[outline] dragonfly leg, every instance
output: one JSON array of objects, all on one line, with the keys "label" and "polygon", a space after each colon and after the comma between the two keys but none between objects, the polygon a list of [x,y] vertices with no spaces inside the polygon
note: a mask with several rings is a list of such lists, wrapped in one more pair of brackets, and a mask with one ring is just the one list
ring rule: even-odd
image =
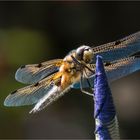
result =
[{"label": "dragonfly leg", "polygon": [[84,77],[87,79],[92,78],[95,74],[95,72],[92,72],[92,74],[88,75],[86,69],[84,69]]},{"label": "dragonfly leg", "polygon": [[[81,79],[80,79],[80,88],[83,93],[87,94],[87,95],[90,95],[90,96],[95,96],[91,93],[83,89],[83,73],[82,72]],[[88,80],[88,84],[89,84],[89,80],[87,79]],[[89,85],[90,86],[90,85]]]},{"label": "dragonfly leg", "polygon": [[94,95],[94,85],[91,85],[91,83],[89,79],[90,78],[94,76],[96,74],[94,74],[90,76],[88,76],[86,70],[84,70],[84,77],[86,77],[87,82],[89,86],[93,93],[93,97]]}]

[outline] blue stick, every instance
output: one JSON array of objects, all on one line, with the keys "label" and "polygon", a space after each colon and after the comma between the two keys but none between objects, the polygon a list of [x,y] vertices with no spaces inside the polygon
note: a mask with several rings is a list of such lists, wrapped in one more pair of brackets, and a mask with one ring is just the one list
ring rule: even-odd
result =
[{"label": "blue stick", "polygon": [[116,115],[115,107],[114,105],[112,96],[110,88],[108,84],[108,82],[107,77],[105,72],[104,67],[101,56],[97,56],[96,61],[96,68],[94,84],[94,111],[95,123],[96,127],[95,134],[96,139],[102,140],[107,139],[119,139],[119,134],[118,123]]}]

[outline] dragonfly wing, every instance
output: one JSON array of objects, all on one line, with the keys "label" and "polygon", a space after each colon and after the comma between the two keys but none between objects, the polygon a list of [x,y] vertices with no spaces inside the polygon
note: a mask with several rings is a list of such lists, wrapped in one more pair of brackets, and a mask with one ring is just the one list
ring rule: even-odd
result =
[{"label": "dragonfly wing", "polygon": [[95,63],[96,59],[96,55],[101,55],[103,58],[104,63],[106,61],[110,61],[108,62],[116,60],[123,58],[125,58],[139,51],[140,51],[140,32],[136,32],[138,33],[135,33],[119,40],[105,44],[98,46],[93,48],[94,55],[93,59],[93,63]]},{"label": "dragonfly wing", "polygon": [[119,60],[113,63],[109,66],[105,67],[107,73],[108,79],[111,83],[112,82],[123,77],[128,75],[139,70],[140,70],[140,56],[132,56],[134,57],[130,57],[123,59]]},{"label": "dragonfly wing", "polygon": [[[140,70],[140,56],[131,56],[133,57],[129,57],[127,58],[114,61],[107,65],[105,65],[105,68],[106,72],[109,82],[113,82],[114,81],[130,74],[138,70]],[[94,85],[94,79],[95,75],[93,74],[88,80],[90,81],[91,85],[95,86]],[[74,84],[70,87],[78,89],[80,88],[80,84],[79,82]],[[86,79],[84,79],[83,82],[84,87],[82,88],[88,88],[89,86]],[[91,64],[89,67],[93,69],[95,69],[95,64]]]},{"label": "dragonfly wing", "polygon": [[41,98],[51,90],[55,83],[56,85],[58,81],[59,83],[60,81],[60,77],[56,78],[58,79],[53,80],[53,79],[55,76],[55,74],[52,75],[46,78],[35,84],[28,86],[25,87],[17,90],[8,95],[5,100],[4,103],[5,106],[18,106],[29,105],[37,103]]},{"label": "dragonfly wing", "polygon": [[48,93],[49,94],[45,94],[34,107],[30,112],[31,113],[35,113],[42,110],[43,109],[49,105],[54,101],[55,101],[63,95],[64,95],[64,93],[68,92],[69,89],[70,91],[70,86],[63,90],[58,87],[59,86],[54,85]]},{"label": "dragonfly wing", "polygon": [[37,83],[39,81],[47,76],[56,72],[59,70],[59,66],[61,65],[62,61],[62,59],[57,59],[48,61],[38,64],[34,64],[22,66],[16,71],[15,78],[16,80],[22,83],[29,84]]}]

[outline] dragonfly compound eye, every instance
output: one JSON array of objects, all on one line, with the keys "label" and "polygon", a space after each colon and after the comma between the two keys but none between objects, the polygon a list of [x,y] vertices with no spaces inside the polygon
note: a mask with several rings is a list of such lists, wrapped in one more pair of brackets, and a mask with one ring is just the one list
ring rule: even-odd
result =
[{"label": "dragonfly compound eye", "polygon": [[88,54],[86,52],[90,51],[92,49],[88,46],[82,45],[84,46],[82,46],[78,48],[77,47],[76,54],[76,59],[81,60],[79,61],[84,60],[84,57],[85,53]]},{"label": "dragonfly compound eye", "polygon": [[93,52],[92,48],[91,48],[87,46],[84,50],[83,54],[83,58],[84,62],[89,63],[90,63],[93,57]]},{"label": "dragonfly compound eye", "polygon": [[79,47],[76,51],[76,57],[75,55],[76,59],[77,59],[81,61],[83,57],[84,47],[85,46],[83,46]]},{"label": "dragonfly compound eye", "polygon": [[91,47],[87,46],[84,45],[84,46],[79,47],[76,51],[76,59],[80,60],[81,62],[81,60],[87,63],[89,63],[91,60],[93,56],[93,51]]}]

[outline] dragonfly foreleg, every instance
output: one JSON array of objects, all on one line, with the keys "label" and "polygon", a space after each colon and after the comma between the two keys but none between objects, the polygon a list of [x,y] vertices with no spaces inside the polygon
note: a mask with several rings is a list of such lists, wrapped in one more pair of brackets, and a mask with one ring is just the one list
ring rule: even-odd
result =
[{"label": "dragonfly foreleg", "polygon": [[84,77],[87,79],[93,78],[95,75],[94,73],[89,75],[87,73],[85,69],[84,72]]},{"label": "dragonfly foreleg", "polygon": [[[93,96],[95,96],[93,94],[83,89],[83,73],[82,73],[80,81],[80,88],[82,92],[88,95]],[[90,84],[89,86],[91,86],[90,82],[89,81],[87,78],[88,82],[88,84]]]}]

